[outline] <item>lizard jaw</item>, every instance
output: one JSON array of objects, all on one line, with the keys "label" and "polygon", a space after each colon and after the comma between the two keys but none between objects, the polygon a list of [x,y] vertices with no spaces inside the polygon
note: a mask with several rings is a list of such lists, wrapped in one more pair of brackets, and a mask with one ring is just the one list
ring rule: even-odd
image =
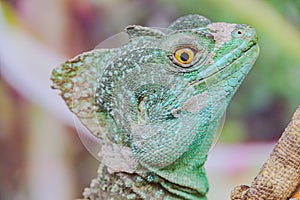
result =
[{"label": "lizard jaw", "polygon": [[[248,47],[240,50],[240,48],[238,48],[234,50],[228,54],[226,55],[233,55],[235,51],[241,51],[235,55],[240,55],[241,56],[236,56],[231,59],[226,65],[223,65],[223,66],[217,62],[214,63],[205,70],[198,75],[199,78],[189,83],[190,86],[192,86],[196,84],[199,84],[212,77],[220,73],[231,66],[235,63],[237,62],[249,52],[252,51],[254,55],[258,55],[259,51],[259,47],[257,44],[257,39],[255,39],[250,42]],[[224,59],[229,56],[224,56],[224,57],[219,60],[224,60]],[[253,60],[255,60],[257,56],[253,56]],[[212,69],[218,69],[216,70],[210,70]],[[222,67],[219,67],[217,66],[221,66]],[[202,74],[207,74],[205,75]],[[225,78],[228,76],[224,77]]]}]

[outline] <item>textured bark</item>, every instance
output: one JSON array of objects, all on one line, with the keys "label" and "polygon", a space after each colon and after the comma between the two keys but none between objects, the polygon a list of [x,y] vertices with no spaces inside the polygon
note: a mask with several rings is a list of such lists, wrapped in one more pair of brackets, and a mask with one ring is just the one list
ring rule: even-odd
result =
[{"label": "textured bark", "polygon": [[300,106],[294,114],[289,124],[282,135],[277,144],[274,148],[268,160],[266,161],[258,175],[254,179],[250,187],[244,186],[238,186],[232,191],[231,196],[231,200],[272,200],[276,199],[277,200],[296,199],[300,199],[299,192],[297,188],[300,182]]}]

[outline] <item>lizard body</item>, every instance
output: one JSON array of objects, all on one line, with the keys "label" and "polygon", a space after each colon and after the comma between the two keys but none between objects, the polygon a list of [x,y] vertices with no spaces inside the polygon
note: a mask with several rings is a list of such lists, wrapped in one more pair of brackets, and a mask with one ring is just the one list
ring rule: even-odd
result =
[{"label": "lizard body", "polygon": [[[166,31],[139,26],[128,26],[125,30],[129,38],[128,43],[118,48],[104,49],[97,49],[81,54],[59,66],[54,70],[51,78],[53,82],[52,87],[61,91],[61,95],[70,109],[92,133],[102,140],[101,161],[98,178],[93,181],[92,187],[84,192],[86,197],[98,199],[204,199],[208,190],[208,184],[203,166],[222,117],[232,97],[253,65],[258,55],[257,37],[254,29],[246,25],[229,24],[221,22],[215,23],[199,15],[188,15],[178,19],[170,25]],[[98,188],[101,192],[94,192]]]}]

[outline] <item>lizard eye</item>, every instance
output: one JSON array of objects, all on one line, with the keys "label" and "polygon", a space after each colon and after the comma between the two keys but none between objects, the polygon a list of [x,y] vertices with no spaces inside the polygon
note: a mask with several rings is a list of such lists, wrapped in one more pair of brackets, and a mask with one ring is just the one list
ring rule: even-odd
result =
[{"label": "lizard eye", "polygon": [[195,56],[196,51],[195,50],[195,49],[188,47],[182,47],[175,49],[175,50],[173,54],[173,59],[175,63],[176,64],[181,66],[182,67],[190,67],[193,60]]}]

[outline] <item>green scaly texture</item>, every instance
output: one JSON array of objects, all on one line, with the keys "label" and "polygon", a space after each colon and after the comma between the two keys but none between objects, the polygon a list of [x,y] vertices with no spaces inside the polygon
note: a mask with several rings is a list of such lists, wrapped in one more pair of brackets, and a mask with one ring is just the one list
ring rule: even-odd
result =
[{"label": "green scaly texture", "polygon": [[[91,187],[86,189],[84,193],[85,198],[96,199],[187,199],[200,200],[204,199],[208,190],[208,183],[204,167],[208,152],[211,146],[227,106],[254,63],[258,55],[257,37],[254,29],[246,25],[231,24],[220,22],[214,23],[202,16],[196,15],[188,15],[178,19],[166,29],[158,29],[139,26],[129,26],[124,30],[128,37],[128,42],[119,47],[107,49],[96,49],[79,55],[54,69],[51,78],[53,82],[52,87],[61,91],[61,95],[69,108],[93,134],[102,140],[101,161],[98,173],[98,178],[92,181]],[[186,53],[175,56],[181,50]]]}]

